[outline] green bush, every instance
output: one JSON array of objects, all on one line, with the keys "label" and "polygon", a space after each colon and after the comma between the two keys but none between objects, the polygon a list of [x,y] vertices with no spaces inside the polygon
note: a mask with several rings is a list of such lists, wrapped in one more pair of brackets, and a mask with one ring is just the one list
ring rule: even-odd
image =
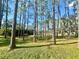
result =
[{"label": "green bush", "polygon": [[[0,29],[0,35],[5,35],[5,29]],[[11,30],[9,29],[7,29],[7,35],[10,36],[11,34]]]},{"label": "green bush", "polygon": [[[23,32],[23,30],[20,30],[16,29],[16,36],[20,35],[21,36],[22,36]],[[33,31],[31,30],[26,30],[25,29],[24,34],[32,35],[33,33]],[[0,29],[0,35],[5,35],[5,29]],[[10,36],[11,36],[11,29],[7,29],[7,35]],[[21,33],[22,31],[22,34]]]},{"label": "green bush", "polygon": [[39,35],[35,36],[37,40],[50,40],[52,37],[52,35],[42,36],[43,35]]},{"label": "green bush", "polygon": [[5,30],[4,29],[0,29],[0,35],[4,35],[3,34]]}]

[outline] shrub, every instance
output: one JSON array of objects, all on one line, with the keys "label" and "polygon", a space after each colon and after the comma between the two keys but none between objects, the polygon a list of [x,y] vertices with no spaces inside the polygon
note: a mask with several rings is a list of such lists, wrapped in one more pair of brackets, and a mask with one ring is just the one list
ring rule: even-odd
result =
[{"label": "shrub", "polygon": [[37,40],[50,40],[52,37],[52,35],[42,36],[43,35],[39,35],[35,36]]},{"label": "shrub", "polygon": [[[0,35],[5,35],[5,29],[0,29]],[[7,29],[7,35],[10,36],[11,34],[11,30],[9,29]]]},{"label": "shrub", "polygon": [[0,35],[3,35],[4,33],[4,29],[0,29]]},{"label": "shrub", "polygon": [[[22,36],[23,30],[16,29],[16,36],[20,35],[21,36]],[[25,34],[32,35],[33,34],[33,30],[25,30],[24,32],[24,36]],[[5,35],[5,29],[0,29],[0,35]],[[10,36],[11,36],[11,29],[7,29],[7,35]],[[19,34],[19,32],[20,32],[20,33]],[[21,32],[22,32],[22,33],[21,34]]]}]

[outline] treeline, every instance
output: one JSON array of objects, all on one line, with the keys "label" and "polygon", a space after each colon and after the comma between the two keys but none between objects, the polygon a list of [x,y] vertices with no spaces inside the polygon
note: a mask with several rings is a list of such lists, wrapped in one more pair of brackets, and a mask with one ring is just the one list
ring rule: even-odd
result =
[{"label": "treeline", "polygon": [[[33,35],[33,30],[18,30],[17,28],[16,32],[16,36],[23,36],[23,34],[26,36]],[[0,35],[3,35],[4,37],[5,33],[8,35],[6,36],[11,36],[12,29],[11,31],[11,29],[7,29],[7,34],[5,31],[5,29],[0,29]]]}]

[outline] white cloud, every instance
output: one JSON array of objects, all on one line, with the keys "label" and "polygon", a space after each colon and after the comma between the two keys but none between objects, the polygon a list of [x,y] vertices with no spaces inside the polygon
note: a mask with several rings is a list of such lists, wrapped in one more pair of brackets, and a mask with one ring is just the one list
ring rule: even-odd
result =
[{"label": "white cloud", "polygon": [[73,7],[73,5],[77,2],[75,1],[71,2],[71,4],[70,2],[69,7]]},{"label": "white cloud", "polygon": [[74,2],[73,2],[69,4],[69,7],[72,7],[74,4]]}]

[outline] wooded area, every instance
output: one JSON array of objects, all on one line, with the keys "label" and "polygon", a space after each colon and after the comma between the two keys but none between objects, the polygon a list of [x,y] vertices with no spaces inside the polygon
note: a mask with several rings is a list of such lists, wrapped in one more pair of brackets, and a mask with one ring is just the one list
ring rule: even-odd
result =
[{"label": "wooded area", "polygon": [[[79,26],[78,28],[79,22],[79,5],[78,7],[79,0],[0,0],[0,51],[1,49],[0,58],[3,59],[11,59],[11,57],[12,55],[12,59],[68,59],[69,56],[69,59],[77,59],[79,58],[77,54],[79,51],[77,48],[79,46],[78,41],[78,32]],[[23,54],[18,56],[18,53],[22,54],[21,53],[21,52],[25,54]],[[67,53],[66,53],[64,49],[66,49]],[[45,55],[43,55],[45,49]],[[25,51],[30,51],[26,53],[25,52]],[[8,51],[13,51],[11,53]],[[69,52],[69,55],[66,54]],[[13,52],[15,50],[17,52]],[[76,51],[72,53],[72,51]],[[15,56],[13,53],[14,53],[16,54]],[[64,53],[65,55],[62,54]],[[34,53],[34,58],[33,56]],[[21,56],[23,57],[18,57]],[[42,52],[43,50],[43,54]],[[56,52],[57,50],[58,52]],[[57,54],[55,53],[59,53]],[[59,56],[57,55],[59,54]],[[37,48],[34,48],[35,47]],[[23,49],[20,49],[21,48]],[[18,49],[20,50],[17,50]],[[27,50],[24,50],[25,49]],[[43,56],[40,56],[41,55]],[[61,56],[62,55],[64,56]],[[7,57],[4,57],[5,56]]]}]

